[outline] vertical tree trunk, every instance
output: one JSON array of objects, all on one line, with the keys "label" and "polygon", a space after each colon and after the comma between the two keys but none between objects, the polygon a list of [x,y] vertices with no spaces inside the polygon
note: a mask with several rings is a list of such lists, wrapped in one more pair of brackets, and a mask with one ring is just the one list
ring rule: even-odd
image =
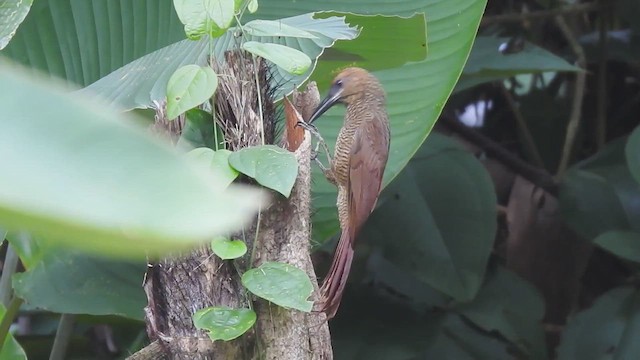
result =
[{"label": "vertical tree trunk", "polygon": [[[213,255],[209,246],[202,246],[186,256],[165,259],[156,264],[150,265],[144,285],[149,304],[145,309],[148,334],[153,343],[130,358],[134,359],[297,359],[332,359],[332,354],[329,331],[325,316],[321,313],[307,313],[282,308],[261,299],[249,298],[240,281],[240,275],[232,261],[224,261]],[[310,136],[307,134],[291,148],[291,140],[294,135],[290,132],[284,136],[285,147],[294,150],[299,166],[298,177],[288,200],[275,193],[269,207],[263,210],[260,219],[251,229],[259,228],[253,266],[257,266],[266,261],[279,261],[293,265],[305,271],[311,279],[315,289],[312,300],[317,296],[318,287],[310,256],[310,185],[311,181],[310,160]],[[235,340],[227,342],[221,341],[212,342],[203,331],[195,329],[191,316],[198,310],[210,306],[222,306],[236,308],[249,308],[249,301],[253,301],[253,308],[257,314],[257,321],[252,331]],[[297,102],[306,114],[320,99],[314,85],[310,96],[299,96]],[[247,230],[245,238],[254,238],[255,230]]]}]

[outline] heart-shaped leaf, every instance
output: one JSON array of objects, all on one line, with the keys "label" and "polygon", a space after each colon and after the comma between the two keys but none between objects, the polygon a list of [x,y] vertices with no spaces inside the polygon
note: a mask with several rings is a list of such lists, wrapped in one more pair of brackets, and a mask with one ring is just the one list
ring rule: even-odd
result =
[{"label": "heart-shaped leaf", "polygon": [[167,117],[172,120],[182,113],[201,104],[209,99],[214,93],[218,84],[217,76],[212,68],[207,66],[203,67],[195,65],[187,65],[178,69],[171,77],[167,85]]},{"label": "heart-shaped leaf", "polygon": [[249,270],[242,275],[242,282],[245,287],[255,295],[283,307],[295,309],[307,312],[311,311],[313,303],[307,300],[313,291],[313,287],[307,274],[303,271],[289,264],[274,262],[267,262],[256,268]]},{"label": "heart-shaped leaf", "polygon": [[220,340],[229,341],[239,337],[252,327],[256,320],[256,313],[250,309],[237,309],[217,307],[210,307],[198,310],[192,317],[194,325],[197,329],[202,329],[207,330],[209,336],[212,341]]},{"label": "heart-shaped leaf", "polygon": [[296,179],[298,171],[298,164],[293,153],[274,145],[266,145],[247,148],[231,153],[228,159],[230,165],[238,171],[248,176],[253,178],[260,184],[276,191],[287,197],[289,196]]},{"label": "heart-shaped leaf", "polygon": [[211,246],[212,251],[219,257],[224,260],[233,259],[239,258],[244,255],[247,251],[246,245],[243,241],[239,240],[229,240],[225,238],[217,238],[212,241]]}]

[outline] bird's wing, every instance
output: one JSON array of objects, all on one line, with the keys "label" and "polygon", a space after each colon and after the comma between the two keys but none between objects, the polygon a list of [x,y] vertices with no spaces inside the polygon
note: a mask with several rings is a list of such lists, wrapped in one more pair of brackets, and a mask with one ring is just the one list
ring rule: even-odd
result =
[{"label": "bird's wing", "polygon": [[350,157],[348,182],[349,195],[348,199],[349,217],[349,229],[352,234],[352,241],[375,207],[381,188],[382,179],[389,154],[389,129],[386,120],[375,119],[371,121],[363,121],[355,133]]}]

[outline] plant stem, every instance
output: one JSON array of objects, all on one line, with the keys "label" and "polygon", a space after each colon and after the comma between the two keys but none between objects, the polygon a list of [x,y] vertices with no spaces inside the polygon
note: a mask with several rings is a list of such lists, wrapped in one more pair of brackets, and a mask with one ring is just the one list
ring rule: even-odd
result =
[{"label": "plant stem", "polygon": [[4,316],[0,322],[0,351],[4,344],[10,329],[11,324],[12,324],[14,319],[17,317],[20,307],[23,302],[21,298],[17,297],[13,297],[8,305]]},{"label": "plant stem", "polygon": [[537,167],[544,168],[544,163],[526,122],[512,95],[506,87],[502,84],[502,92],[508,104],[514,115],[517,125],[523,136],[524,144],[526,151],[531,158],[531,160]]},{"label": "plant stem", "polygon": [[71,339],[72,332],[75,324],[75,314],[62,314],[59,323],[50,356],[48,360],[64,360],[67,348],[69,343]]},{"label": "plant stem", "polygon": [[[572,109],[566,131],[561,160],[556,174],[556,178],[561,178],[566,170],[569,164],[577,132],[579,128],[582,110],[582,105],[584,97],[586,78],[586,71],[583,70],[576,73],[576,79]],[[578,66],[584,68],[587,60],[582,47],[575,38],[571,30],[562,16],[556,16],[556,23],[574,52],[576,56]]]},{"label": "plant stem", "polygon": [[0,300],[2,304],[7,308],[11,299],[12,293],[12,284],[11,279],[16,270],[18,264],[19,258],[10,243],[7,243],[7,250],[4,263],[2,270],[2,275],[0,278]]}]

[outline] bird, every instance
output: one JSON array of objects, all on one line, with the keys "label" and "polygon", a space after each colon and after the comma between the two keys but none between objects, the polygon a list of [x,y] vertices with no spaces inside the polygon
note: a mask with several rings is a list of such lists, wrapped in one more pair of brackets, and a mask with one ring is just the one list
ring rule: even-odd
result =
[{"label": "bird", "polygon": [[[315,310],[326,313],[327,319],[333,318],[338,310],[350,270],[354,254],[354,246],[357,235],[374,209],[382,187],[382,181],[389,154],[390,140],[390,130],[384,89],[378,79],[366,70],[358,67],[350,67],[341,71],[333,80],[328,94],[319,104],[306,123],[298,123],[314,134],[325,149],[330,164],[327,168],[317,161],[324,173],[325,177],[338,188],[337,205],[341,234],[330,269],[321,286],[319,299],[316,303]],[[346,105],[344,123],[338,134],[332,161],[323,139],[312,124],[331,107],[339,103]],[[317,160],[317,147],[313,158]]]}]

